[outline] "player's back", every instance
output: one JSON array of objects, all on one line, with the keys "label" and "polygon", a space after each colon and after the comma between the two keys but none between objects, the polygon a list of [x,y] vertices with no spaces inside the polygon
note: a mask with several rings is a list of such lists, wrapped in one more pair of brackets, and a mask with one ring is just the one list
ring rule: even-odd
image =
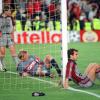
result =
[{"label": "player's back", "polygon": [[34,59],[34,56],[29,56],[29,59],[25,61],[20,61],[17,68],[19,72],[19,73],[23,72],[26,67],[33,61],[34,61],[35,57]]}]

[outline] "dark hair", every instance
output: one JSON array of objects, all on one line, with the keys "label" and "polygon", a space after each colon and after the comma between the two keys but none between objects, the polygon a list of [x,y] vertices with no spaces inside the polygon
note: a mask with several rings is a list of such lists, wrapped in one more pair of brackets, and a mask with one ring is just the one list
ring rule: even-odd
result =
[{"label": "dark hair", "polygon": [[69,59],[71,54],[72,55],[73,55],[75,50],[77,52],[79,51],[73,48],[70,48],[71,49],[68,49],[67,53]]},{"label": "dark hair", "polygon": [[3,12],[11,10],[11,7],[7,5],[6,4],[3,8]]}]

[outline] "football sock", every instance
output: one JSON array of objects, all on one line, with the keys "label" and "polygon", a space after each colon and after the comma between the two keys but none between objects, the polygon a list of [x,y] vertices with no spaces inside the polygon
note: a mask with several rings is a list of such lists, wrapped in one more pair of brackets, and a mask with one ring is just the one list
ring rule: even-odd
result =
[{"label": "football sock", "polygon": [[16,65],[17,66],[19,62],[19,58],[16,56],[12,56],[13,59]]},{"label": "football sock", "polygon": [[61,71],[56,61],[54,60],[56,59],[52,59],[51,62],[51,66],[55,67],[56,70],[59,76],[60,78],[61,76]]}]

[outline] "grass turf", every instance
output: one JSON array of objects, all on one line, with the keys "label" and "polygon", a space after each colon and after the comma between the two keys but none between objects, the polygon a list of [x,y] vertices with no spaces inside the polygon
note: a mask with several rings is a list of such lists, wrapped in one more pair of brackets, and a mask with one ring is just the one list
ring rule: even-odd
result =
[{"label": "grass turf", "polygon": [[[31,99],[38,100],[64,100],[68,99],[75,100],[90,100],[88,99],[95,100],[99,100],[100,98],[97,98],[93,96],[87,94],[74,92],[69,90],[64,90],[59,87],[55,87],[54,85],[51,85],[47,83],[39,81],[33,78],[32,79],[27,77],[23,78],[17,75],[8,73],[6,72],[0,72],[0,100],[33,100]],[[100,43],[72,43],[68,45],[70,49],[71,48],[75,48],[79,50],[79,59],[77,62],[79,66],[80,71],[83,73],[86,67],[89,63],[94,62],[100,63]],[[29,44],[25,45],[21,44],[23,45],[16,45],[17,54],[20,49],[28,50],[30,54],[34,54],[33,53],[40,56],[43,59],[46,54],[50,54],[54,56],[54,57],[57,61],[59,64],[60,67],[61,65],[61,55],[60,44],[39,44],[31,45]],[[8,70],[15,72],[16,72],[15,64],[14,63],[10,55],[9,50],[8,48],[7,50],[5,60],[6,65]],[[96,80],[95,85],[92,87],[87,89],[83,89],[81,90],[89,91],[95,93],[100,94],[100,81],[98,80]],[[47,94],[43,97],[32,97],[31,94],[34,91],[42,91]],[[41,79],[58,83],[59,78],[57,76],[53,79],[45,78],[41,78]],[[72,87],[80,89],[82,89],[78,87],[78,86],[71,82],[72,83],[70,83]],[[52,70],[55,72],[53,69]]]}]

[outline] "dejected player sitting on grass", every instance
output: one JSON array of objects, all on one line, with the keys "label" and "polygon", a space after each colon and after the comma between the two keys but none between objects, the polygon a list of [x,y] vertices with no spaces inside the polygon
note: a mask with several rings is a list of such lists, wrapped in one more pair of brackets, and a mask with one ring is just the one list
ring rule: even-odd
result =
[{"label": "dejected player sitting on grass", "polygon": [[40,58],[36,56],[32,55],[29,55],[27,51],[20,51],[18,55],[18,56],[20,60],[20,61],[17,68],[18,71],[21,76],[28,76],[26,75],[35,76],[35,75],[42,76],[48,76],[52,78],[53,76],[50,71],[50,67],[52,66],[56,68],[57,72],[59,75],[60,77],[61,73],[61,70],[60,70],[58,65],[54,58],[51,57],[53,56],[47,55],[46,56],[44,60],[45,61],[40,60]]},{"label": "dejected player sitting on grass", "polygon": [[78,57],[78,50],[74,49],[69,49],[67,53],[68,55],[68,62],[66,68],[66,76],[65,80],[63,84],[64,88],[68,88],[69,86],[69,81],[72,80],[81,87],[86,87],[84,88],[88,87],[91,87],[93,85],[96,78],[100,78],[100,65],[95,63],[93,63],[89,64],[85,71],[84,75],[81,74],[78,70],[76,61]]}]

